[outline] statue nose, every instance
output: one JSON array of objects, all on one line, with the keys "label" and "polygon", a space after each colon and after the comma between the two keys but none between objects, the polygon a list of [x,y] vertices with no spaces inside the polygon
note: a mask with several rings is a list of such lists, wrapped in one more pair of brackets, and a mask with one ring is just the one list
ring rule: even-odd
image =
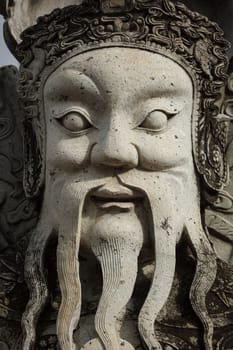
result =
[{"label": "statue nose", "polygon": [[110,131],[104,137],[100,137],[100,141],[94,145],[91,155],[91,161],[93,165],[98,166],[104,166],[120,168],[122,167],[127,168],[135,168],[138,164],[138,153],[136,148],[129,140],[127,136],[124,132],[114,131]]}]

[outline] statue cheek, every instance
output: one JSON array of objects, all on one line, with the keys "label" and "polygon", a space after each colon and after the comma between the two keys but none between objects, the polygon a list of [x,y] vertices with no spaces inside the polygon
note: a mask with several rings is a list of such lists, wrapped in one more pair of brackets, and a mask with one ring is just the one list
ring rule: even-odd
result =
[{"label": "statue cheek", "polygon": [[192,157],[191,152],[191,142],[184,137],[179,137],[178,134],[176,135],[168,133],[164,134],[154,134],[147,132],[146,135],[139,135],[135,144],[138,150],[139,156],[140,167],[146,170],[153,171],[161,171],[176,166],[184,165],[189,162]]},{"label": "statue cheek", "polygon": [[47,164],[50,169],[56,167],[60,169],[68,171],[82,167],[88,164],[90,157],[90,153],[93,145],[93,141],[92,143],[87,136],[81,136],[83,137],[63,140],[58,141],[57,144],[53,145],[47,149]]}]

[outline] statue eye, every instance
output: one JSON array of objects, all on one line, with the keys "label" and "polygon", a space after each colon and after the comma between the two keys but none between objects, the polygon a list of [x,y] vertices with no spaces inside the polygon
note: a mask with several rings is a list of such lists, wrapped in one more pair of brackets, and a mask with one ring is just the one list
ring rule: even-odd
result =
[{"label": "statue eye", "polygon": [[92,126],[85,116],[80,112],[76,111],[72,111],[62,116],[64,117],[59,118],[59,123],[66,129],[72,132],[80,132],[88,129],[92,127]]},{"label": "statue eye", "polygon": [[166,113],[162,111],[158,110],[154,110],[148,114],[146,118],[140,126],[142,128],[149,129],[155,131],[160,131],[164,130],[167,126],[168,121],[168,117]]}]

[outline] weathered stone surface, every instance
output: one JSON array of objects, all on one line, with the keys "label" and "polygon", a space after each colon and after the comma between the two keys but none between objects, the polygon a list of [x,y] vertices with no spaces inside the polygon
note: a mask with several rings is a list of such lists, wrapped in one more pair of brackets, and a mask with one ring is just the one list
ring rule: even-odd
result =
[{"label": "weathered stone surface", "polygon": [[[144,349],[171,350],[230,350],[233,346],[232,332],[233,326],[231,200],[232,182],[227,182],[228,169],[227,162],[231,164],[232,76],[225,91],[228,43],[223,39],[221,30],[203,16],[189,11],[184,5],[167,0],[155,1],[103,1],[99,3],[90,0],[86,6],[73,6],[62,9],[64,2],[59,3],[60,9],[39,20],[38,24],[24,33],[16,54],[22,59],[18,82],[18,105],[16,98],[14,69],[2,69],[1,91],[2,101],[0,116],[1,148],[3,175],[1,184],[2,200],[0,216],[8,219],[1,223],[0,290],[3,302],[0,306],[0,347],[12,350],[54,349],[71,350],[140,350]],[[51,11],[55,2],[37,4],[19,1],[11,9],[12,33],[16,36],[46,10]],[[24,18],[31,8],[31,18]],[[8,147],[14,143],[14,152]]]}]

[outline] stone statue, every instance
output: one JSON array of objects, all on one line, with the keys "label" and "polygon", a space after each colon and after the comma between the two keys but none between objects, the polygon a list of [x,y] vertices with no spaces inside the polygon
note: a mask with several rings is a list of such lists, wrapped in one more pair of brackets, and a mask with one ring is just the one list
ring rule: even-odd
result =
[{"label": "stone statue", "polygon": [[[219,26],[198,13],[190,11],[183,3],[163,0],[90,1],[72,1],[59,9],[51,5],[51,13],[38,19],[37,23],[23,31],[20,41],[17,32],[14,37],[19,41],[16,53],[21,62],[18,83],[19,108],[23,117],[24,137],[24,189],[29,202],[42,202],[38,221],[31,233],[25,258],[25,281],[30,292],[22,319],[23,337],[18,349],[28,350],[50,348],[49,342],[39,341],[39,334],[46,336],[48,328],[41,325],[48,322],[53,329],[55,322],[59,348],[63,350],[204,349],[229,349],[213,334],[217,322],[210,313],[211,302],[207,299],[215,286],[218,267],[218,260],[203,218],[206,201],[221,190],[228,180],[226,152],[231,115],[222,109],[228,64],[226,53],[229,47]],[[162,335],[161,324],[169,321],[169,304],[180,305],[176,295],[178,287],[183,285],[178,271],[186,269],[186,263],[190,266],[189,281],[186,286],[188,309],[193,316],[192,321],[175,313],[175,318],[185,319],[186,327],[191,329],[188,342],[171,334]]]}]

